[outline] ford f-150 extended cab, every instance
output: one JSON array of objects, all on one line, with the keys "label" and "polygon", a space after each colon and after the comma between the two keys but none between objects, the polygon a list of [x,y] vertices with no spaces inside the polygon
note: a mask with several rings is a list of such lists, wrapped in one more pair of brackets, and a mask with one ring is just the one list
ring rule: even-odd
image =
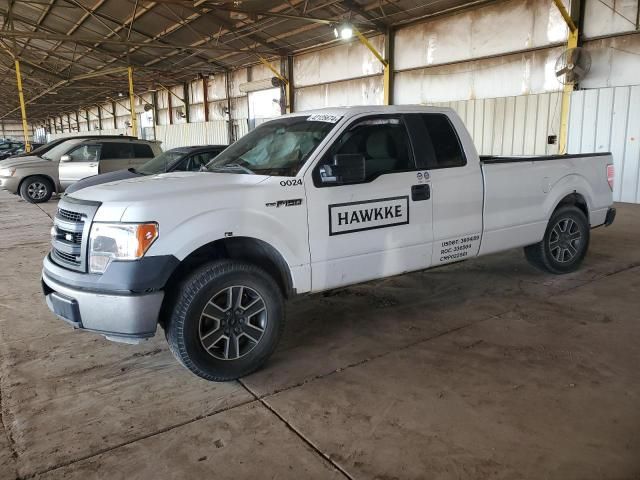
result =
[{"label": "ford f-150 extended cab", "polygon": [[610,154],[571,155],[536,157],[479,157],[461,120],[452,110],[417,106],[335,108],[287,115],[261,125],[221,153],[200,172],[174,172],[119,181],[86,188],[61,198],[52,230],[52,249],[43,262],[42,286],[51,311],[75,327],[97,332],[113,340],[132,342],[154,335],[160,323],[173,353],[185,367],[203,378],[220,381],[238,378],[260,367],[274,350],[284,326],[284,300],[296,294],[313,293],[524,246],[527,259],[536,266],[556,275],[577,270],[587,251],[591,228],[612,223],[616,212],[612,207],[613,164]]}]

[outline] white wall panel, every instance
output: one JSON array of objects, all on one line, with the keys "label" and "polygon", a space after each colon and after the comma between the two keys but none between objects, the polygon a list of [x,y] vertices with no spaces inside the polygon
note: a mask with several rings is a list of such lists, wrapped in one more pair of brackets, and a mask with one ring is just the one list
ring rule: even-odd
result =
[{"label": "white wall panel", "polygon": [[615,168],[614,200],[623,202],[640,203],[640,85],[577,91],[572,93],[569,126],[568,153],[612,152]]},{"label": "white wall panel", "polygon": [[637,84],[640,77],[640,35],[627,35],[621,37],[604,39],[586,42],[584,46],[590,52],[592,59],[592,68],[581,82],[581,88],[595,88],[620,86]]},{"label": "white wall panel", "polygon": [[195,104],[202,103],[204,99],[203,86],[203,80],[200,79],[189,82],[189,104]]},{"label": "white wall panel", "polygon": [[318,108],[334,106],[367,105],[381,105],[383,102],[383,82],[381,76],[365,78],[331,83],[295,89],[295,99],[296,111],[303,111]]},{"label": "white wall panel", "polygon": [[163,150],[186,146],[213,144],[228,144],[228,137],[227,122],[223,121],[210,121],[185,124],[171,125],[162,125],[156,126],[156,140],[161,141],[161,146]]},{"label": "white wall panel", "polygon": [[501,2],[449,16],[445,16],[406,28],[399,29],[396,35],[396,68],[401,70],[466,60],[544,46],[563,41],[566,37],[567,28],[557,9],[551,0],[512,0]]},{"label": "white wall panel", "polygon": [[562,47],[544,50],[452,65],[438,66],[399,72],[395,75],[394,90],[394,99],[396,104],[430,103],[475,98],[491,98],[541,93],[561,90],[562,86],[555,77],[553,68],[557,58],[563,51]]},{"label": "white wall panel", "polygon": [[519,155],[550,154],[557,153],[558,145],[547,145],[548,135],[558,135],[560,119],[561,93],[546,93],[544,94],[448,102],[433,103],[434,105],[452,108],[458,113],[473,138],[476,148],[481,155]]},{"label": "white wall panel", "polygon": [[196,104],[189,107],[190,122],[195,123],[200,122],[204,122],[205,118],[204,117],[204,104]]},{"label": "white wall panel", "polygon": [[635,30],[635,21],[638,9],[638,0],[583,0],[585,3],[585,17],[583,29],[583,34],[587,37],[591,37]]},{"label": "white wall panel", "polygon": [[[24,136],[22,124],[17,122],[8,122],[0,121],[0,138],[9,138],[19,140],[21,141],[24,140]],[[30,125],[28,125],[28,135],[32,135],[33,133]]]},{"label": "white wall panel", "polygon": [[168,91],[164,90],[165,89],[161,89],[157,91],[158,108],[160,109],[164,109],[168,108],[168,98],[169,94]]},{"label": "white wall panel", "polygon": [[[251,81],[254,81],[263,79],[272,78],[274,75],[273,71],[263,64],[259,64],[251,67]],[[279,61],[272,61],[271,64],[278,72],[280,70],[279,65]]]},{"label": "white wall panel", "polygon": [[219,101],[209,102],[209,120],[224,120],[228,117],[225,113],[227,108],[227,100]]},{"label": "white wall panel", "polygon": [[[355,38],[352,42],[314,52],[295,56],[293,68],[294,76],[294,86],[301,87],[365,76],[382,74],[383,66],[370,51]],[[379,52],[384,53],[384,37],[380,35],[369,39]],[[397,47],[395,51],[401,51]]]},{"label": "white wall panel", "polygon": [[231,82],[230,89],[232,97],[236,97],[244,95],[239,89],[239,85],[247,82],[247,75],[248,73],[246,68],[233,71],[230,76],[231,78]]},{"label": "white wall panel", "polygon": [[207,83],[208,93],[208,97],[209,101],[222,99],[226,98],[226,75],[213,75],[208,78]]}]

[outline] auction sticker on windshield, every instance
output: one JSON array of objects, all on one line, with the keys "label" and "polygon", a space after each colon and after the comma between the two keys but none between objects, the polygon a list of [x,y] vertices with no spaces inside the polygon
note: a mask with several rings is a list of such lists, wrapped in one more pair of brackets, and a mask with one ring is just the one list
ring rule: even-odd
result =
[{"label": "auction sticker on windshield", "polygon": [[329,114],[313,114],[313,115],[308,116],[307,121],[317,121],[331,123],[336,123],[343,117]]}]

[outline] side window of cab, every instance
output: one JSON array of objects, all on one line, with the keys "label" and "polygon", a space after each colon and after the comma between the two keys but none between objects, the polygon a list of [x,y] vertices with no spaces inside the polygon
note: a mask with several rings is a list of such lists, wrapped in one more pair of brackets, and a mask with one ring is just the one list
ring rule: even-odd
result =
[{"label": "side window of cab", "polygon": [[314,169],[314,183],[318,186],[329,186],[369,182],[382,175],[414,170],[416,166],[407,130],[401,117],[380,117],[357,120],[344,131],[325,156]]}]

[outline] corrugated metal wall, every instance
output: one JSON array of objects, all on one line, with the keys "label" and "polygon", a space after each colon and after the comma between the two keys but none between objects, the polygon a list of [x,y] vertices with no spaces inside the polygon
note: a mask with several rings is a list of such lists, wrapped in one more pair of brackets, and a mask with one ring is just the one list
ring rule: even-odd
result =
[{"label": "corrugated metal wall", "polygon": [[[0,138],[9,138],[14,139],[20,141],[24,141],[24,135],[23,128],[21,123],[13,122],[6,122],[0,121]],[[34,133],[30,124],[28,127],[28,135],[30,136],[34,134]]]},{"label": "corrugated metal wall", "polygon": [[228,136],[227,121],[217,120],[208,122],[186,123],[175,125],[160,125],[156,126],[156,140],[161,141],[161,146],[163,150],[184,146],[214,144],[228,144]]},{"label": "corrugated metal wall", "polygon": [[541,94],[435,103],[434,105],[453,108],[461,117],[472,137],[480,155],[536,155],[553,154],[558,152],[558,144],[547,144],[549,135],[558,135],[561,109],[561,93],[556,92]]},{"label": "corrugated metal wall", "polygon": [[611,151],[614,159],[615,175],[614,200],[640,204],[640,85],[577,91],[572,94],[569,124],[568,153],[603,152]]}]

